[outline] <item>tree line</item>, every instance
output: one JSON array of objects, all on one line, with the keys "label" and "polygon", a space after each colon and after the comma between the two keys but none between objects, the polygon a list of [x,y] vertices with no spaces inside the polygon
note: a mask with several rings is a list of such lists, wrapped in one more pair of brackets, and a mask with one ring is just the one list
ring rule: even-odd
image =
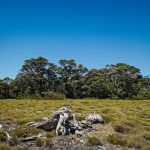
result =
[{"label": "tree line", "polygon": [[119,63],[115,65],[106,65],[106,67],[101,69],[88,69],[81,64],[77,64],[74,60],[60,60],[58,65],[51,63],[47,59],[42,57],[32,58],[25,61],[22,67],[14,80],[7,77],[0,80],[0,99],[17,98],[36,98],[61,99],[68,98],[72,99],[92,97],[93,98],[97,98],[104,99],[108,98],[117,99],[150,99],[150,77],[145,77],[141,74],[140,69],[130,65],[122,63]]}]

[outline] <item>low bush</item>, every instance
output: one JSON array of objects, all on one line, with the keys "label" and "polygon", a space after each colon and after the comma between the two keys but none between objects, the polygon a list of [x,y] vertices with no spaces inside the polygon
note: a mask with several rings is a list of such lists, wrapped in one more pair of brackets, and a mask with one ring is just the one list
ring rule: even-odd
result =
[{"label": "low bush", "polygon": [[49,92],[43,92],[42,94],[44,99],[58,100],[62,100],[66,99],[66,98],[64,94],[52,92],[51,91]]}]

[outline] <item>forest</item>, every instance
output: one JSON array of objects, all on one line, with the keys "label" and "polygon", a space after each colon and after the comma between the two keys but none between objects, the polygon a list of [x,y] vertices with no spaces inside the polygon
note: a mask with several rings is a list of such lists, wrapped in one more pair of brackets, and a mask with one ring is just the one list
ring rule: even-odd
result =
[{"label": "forest", "polygon": [[14,80],[8,77],[0,80],[0,99],[16,99],[16,98],[20,99],[24,98],[51,99],[63,99],[67,98],[72,99],[88,98],[111,99],[150,99],[150,79],[147,75],[146,77],[142,75],[140,69],[130,65],[124,63],[112,64],[108,65],[104,68],[98,69],[89,69],[85,67],[81,64],[77,64],[74,60],[60,60],[58,65],[50,62],[45,58],[41,57],[36,58],[32,58],[25,61],[15,79]]}]

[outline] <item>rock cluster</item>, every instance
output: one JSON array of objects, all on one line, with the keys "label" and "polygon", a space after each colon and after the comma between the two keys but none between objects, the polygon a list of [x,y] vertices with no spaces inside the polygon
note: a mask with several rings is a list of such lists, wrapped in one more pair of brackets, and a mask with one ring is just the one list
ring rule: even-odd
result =
[{"label": "rock cluster", "polygon": [[76,135],[83,136],[84,132],[84,129],[88,129],[92,128],[92,124],[96,124],[100,123],[103,124],[104,122],[102,118],[99,114],[94,113],[87,116],[86,119],[78,122],[76,119],[74,114],[72,114],[69,106],[66,106],[53,113],[52,117],[48,118],[44,117],[42,122],[31,122],[27,124],[28,126],[33,127],[34,127],[48,131],[54,130],[54,129],[56,130],[56,134],[57,136],[64,135],[70,135],[74,134]]}]

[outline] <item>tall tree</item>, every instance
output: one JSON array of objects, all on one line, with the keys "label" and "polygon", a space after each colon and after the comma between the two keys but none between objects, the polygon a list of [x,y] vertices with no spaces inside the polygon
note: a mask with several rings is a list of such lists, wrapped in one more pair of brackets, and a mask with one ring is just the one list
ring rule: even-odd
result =
[{"label": "tall tree", "polygon": [[84,79],[84,75],[87,73],[88,69],[82,65],[81,64],[77,65],[75,61],[76,60],[60,60],[59,63],[62,66],[58,68],[60,69],[59,70],[58,72],[60,76],[60,80],[62,84],[63,90],[67,97],[70,98],[75,98],[82,97],[81,94],[81,88],[84,83],[83,81]]}]

